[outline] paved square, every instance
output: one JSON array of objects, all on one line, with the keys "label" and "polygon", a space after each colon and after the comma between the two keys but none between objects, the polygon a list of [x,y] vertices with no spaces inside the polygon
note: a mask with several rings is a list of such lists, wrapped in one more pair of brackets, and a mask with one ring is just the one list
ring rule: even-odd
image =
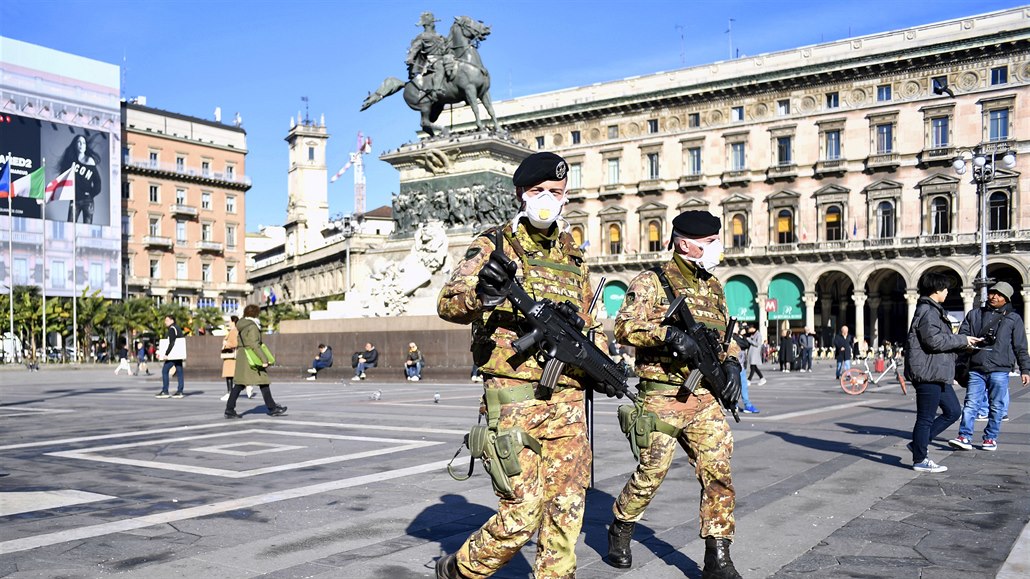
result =
[{"label": "paved square", "polygon": [[[308,447],[252,442],[246,442],[244,443],[238,443],[204,447],[196,447],[188,450],[195,452],[207,452],[226,455],[246,457],[277,452],[282,452],[290,450],[300,450]],[[255,448],[255,450],[237,450],[240,448]]]}]

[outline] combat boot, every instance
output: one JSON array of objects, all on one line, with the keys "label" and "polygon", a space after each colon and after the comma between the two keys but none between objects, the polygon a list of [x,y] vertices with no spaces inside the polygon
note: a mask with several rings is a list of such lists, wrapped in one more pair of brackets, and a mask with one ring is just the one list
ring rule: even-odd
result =
[{"label": "combat boot", "polygon": [[740,574],[736,570],[730,556],[729,550],[730,540],[723,538],[705,537],[706,549],[704,559],[704,566],[702,574],[702,579],[742,579]]},{"label": "combat boot", "polygon": [[614,517],[608,531],[608,548],[607,563],[612,566],[621,569],[631,568],[632,563],[632,557],[630,545],[635,525],[635,522],[624,522]]},{"label": "combat boot", "polygon": [[439,558],[436,563],[435,570],[437,579],[467,579],[460,572],[457,567],[456,554],[450,554]]}]

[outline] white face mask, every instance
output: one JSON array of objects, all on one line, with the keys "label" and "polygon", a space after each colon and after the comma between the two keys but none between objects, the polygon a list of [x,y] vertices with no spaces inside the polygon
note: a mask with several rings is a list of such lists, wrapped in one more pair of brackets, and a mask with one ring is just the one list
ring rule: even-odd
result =
[{"label": "white face mask", "polygon": [[720,239],[716,239],[706,244],[702,244],[692,239],[684,238],[690,243],[702,249],[704,253],[698,258],[688,258],[695,262],[703,269],[709,273],[719,265],[723,258],[724,247]]},{"label": "white face mask", "polygon": [[532,225],[537,228],[542,229],[549,228],[559,217],[562,209],[567,199],[560,200],[547,190],[531,197],[529,196],[524,197],[525,203],[525,213]]}]

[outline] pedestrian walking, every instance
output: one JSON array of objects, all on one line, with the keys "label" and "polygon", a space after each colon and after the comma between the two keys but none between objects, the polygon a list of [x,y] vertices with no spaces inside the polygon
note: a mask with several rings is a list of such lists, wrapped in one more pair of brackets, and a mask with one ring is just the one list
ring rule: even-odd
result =
[{"label": "pedestrian walking", "polygon": [[125,345],[121,345],[117,350],[118,364],[114,372],[117,376],[123,369],[127,375],[132,375],[132,369],[129,362],[129,354],[128,349]]},{"label": "pedestrian walking", "polygon": [[177,383],[177,389],[172,398],[184,398],[184,382],[183,361],[186,356],[186,350],[184,334],[170,314],[163,319],[166,326],[166,335],[167,345],[163,347],[159,355],[163,361],[162,370],[162,389],[155,397],[160,398],[169,398],[169,373],[174,367]]},{"label": "pedestrian walking", "polygon": [[844,372],[850,369],[850,365],[853,353],[853,347],[854,337],[849,335],[849,330],[848,326],[844,325],[840,328],[840,333],[833,337],[833,346],[836,363],[836,377],[839,381]]},{"label": "pedestrian walking", "polygon": [[1010,305],[1010,299],[1014,292],[1013,287],[1006,282],[998,282],[989,289],[987,303],[970,311],[966,316],[958,332],[976,336],[981,339],[984,347],[973,352],[965,363],[968,373],[968,381],[960,427],[958,436],[948,442],[951,447],[961,450],[972,450],[971,439],[981,400],[985,392],[989,402],[981,449],[988,451],[997,450],[1001,424],[1007,415],[1009,396],[1009,371],[1018,364],[1022,386],[1030,386],[1030,357],[1023,319]]},{"label": "pedestrian walking", "polygon": [[748,327],[746,324],[741,324],[737,333],[732,337],[740,349],[738,358],[741,368],[741,400],[742,406],[741,410],[743,413],[756,414],[760,412],[757,408],[751,404],[749,397],[749,381],[747,376],[747,372],[750,344],[747,337]]},{"label": "pedestrian walking", "polygon": [[706,211],[687,211],[674,218],[671,244],[674,250],[671,261],[637,275],[631,282],[615,321],[615,336],[622,343],[637,347],[635,370],[640,379],[637,419],[630,432],[636,433],[647,425],[654,425],[640,450],[638,465],[613,505],[613,522],[609,525],[607,563],[620,569],[632,566],[631,541],[635,525],[639,521],[668,474],[678,445],[685,448],[701,487],[699,536],[705,540],[703,579],[739,579],[728,549],[735,533],[735,492],[732,482],[730,460],[733,450],[733,436],[724,416],[719,396],[733,408],[741,395],[739,346],[731,340],[722,369],[730,383],[727,392],[714,391],[715,386],[703,380],[693,391],[684,385],[700,345],[688,334],[676,327],[662,325],[669,303],[684,295],[695,320],[720,333],[725,333],[729,319],[723,287],[712,271],[720,262],[723,249],[719,237],[720,219]]},{"label": "pedestrian walking", "polygon": [[758,386],[764,385],[767,381],[759,367],[764,361],[765,356],[763,352],[765,345],[763,338],[757,327],[752,326],[748,328],[748,341],[749,345],[748,352],[748,361],[749,369],[748,380],[753,380],[756,374],[759,377]]},{"label": "pedestrian walking", "polygon": [[[981,338],[953,333],[947,315],[941,304],[946,300],[951,282],[946,275],[934,272],[926,272],[918,280],[918,290],[920,295],[909,331],[905,349],[905,378],[913,384],[916,391],[917,416],[908,449],[912,452],[913,469],[922,472],[938,473],[946,471],[947,467],[936,463],[927,456],[928,443],[959,418],[960,408],[952,383],[954,379],[957,353],[982,342]],[[942,413],[937,415],[938,407]]]},{"label": "pedestrian walking", "polygon": [[781,334],[780,341],[780,345],[778,353],[778,359],[781,372],[790,373],[791,366],[795,364],[794,342],[790,330],[784,330]]},{"label": "pedestrian walking", "polygon": [[[226,386],[227,392],[219,399],[222,401],[227,401],[231,393],[234,381],[238,343],[238,331],[236,327],[239,317],[235,315],[231,315],[227,333],[223,340],[221,351],[222,367],[222,371],[221,375],[226,381]],[[246,388],[246,394],[248,398],[254,397],[253,386],[248,385]]]},{"label": "pedestrian walking", "polygon": [[245,386],[259,386],[269,417],[286,415],[287,407],[277,404],[272,396],[267,368],[272,362],[269,358],[269,354],[262,341],[259,321],[260,307],[254,304],[245,306],[243,319],[237,322],[238,339],[237,356],[235,362],[234,383],[228,399],[224,413],[225,418],[230,419],[243,418],[236,411],[236,403]]},{"label": "pedestrian walking", "polygon": [[147,365],[147,345],[141,342],[137,342],[136,347],[137,368],[136,373],[137,376],[144,374],[148,376],[151,374]]},{"label": "pedestrian walking", "polygon": [[[496,443],[509,440],[520,472],[509,476],[505,470],[493,469],[490,475],[499,500],[496,512],[453,553],[440,558],[435,566],[437,579],[486,578],[501,569],[534,535],[538,535],[533,575],[538,579],[574,577],[577,568],[575,549],[582,526],[592,456],[586,430],[584,388],[588,387],[574,370],[562,373],[552,391],[538,389],[543,367],[536,356],[516,353],[511,344],[525,329],[506,298],[506,288],[516,277],[535,298],[574,302],[585,319],[586,329],[597,328],[587,311],[592,295],[588,268],[582,252],[575,240],[556,223],[567,198],[567,163],[556,154],[541,151],[526,158],[513,174],[514,194],[522,206],[512,221],[475,238],[439,295],[438,314],[446,321],[472,325],[472,360],[483,372],[485,409],[488,429]],[[505,260],[491,259],[497,234],[502,235]],[[604,331],[597,331],[597,347],[604,349]],[[514,261],[517,271],[511,271],[500,261]]]},{"label": "pedestrian walking", "polygon": [[800,371],[811,373],[813,361],[813,354],[815,347],[815,338],[813,329],[806,327],[803,334],[799,338],[800,343],[801,361]]}]

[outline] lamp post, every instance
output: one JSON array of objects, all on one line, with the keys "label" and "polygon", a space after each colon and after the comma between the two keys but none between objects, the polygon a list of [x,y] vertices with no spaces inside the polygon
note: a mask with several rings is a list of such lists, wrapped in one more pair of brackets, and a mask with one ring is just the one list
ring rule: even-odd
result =
[{"label": "lamp post", "polygon": [[345,251],[345,293],[349,294],[349,290],[351,286],[350,259],[350,251],[351,243],[350,239],[356,232],[353,226],[352,218],[348,215],[339,214],[330,219],[329,225],[345,237],[346,242]]},{"label": "lamp post", "polygon": [[1003,166],[1008,169],[1015,167],[1016,162],[1014,149],[1004,143],[997,144],[981,144],[971,149],[959,149],[959,156],[953,161],[952,166],[958,175],[964,175],[967,171],[965,153],[969,154],[971,158],[972,170],[972,181],[976,186],[979,197],[980,209],[981,273],[978,281],[981,305],[985,304],[987,300],[988,281],[987,274],[987,240],[989,225],[987,185],[994,181],[996,172],[996,163],[999,158]]}]

